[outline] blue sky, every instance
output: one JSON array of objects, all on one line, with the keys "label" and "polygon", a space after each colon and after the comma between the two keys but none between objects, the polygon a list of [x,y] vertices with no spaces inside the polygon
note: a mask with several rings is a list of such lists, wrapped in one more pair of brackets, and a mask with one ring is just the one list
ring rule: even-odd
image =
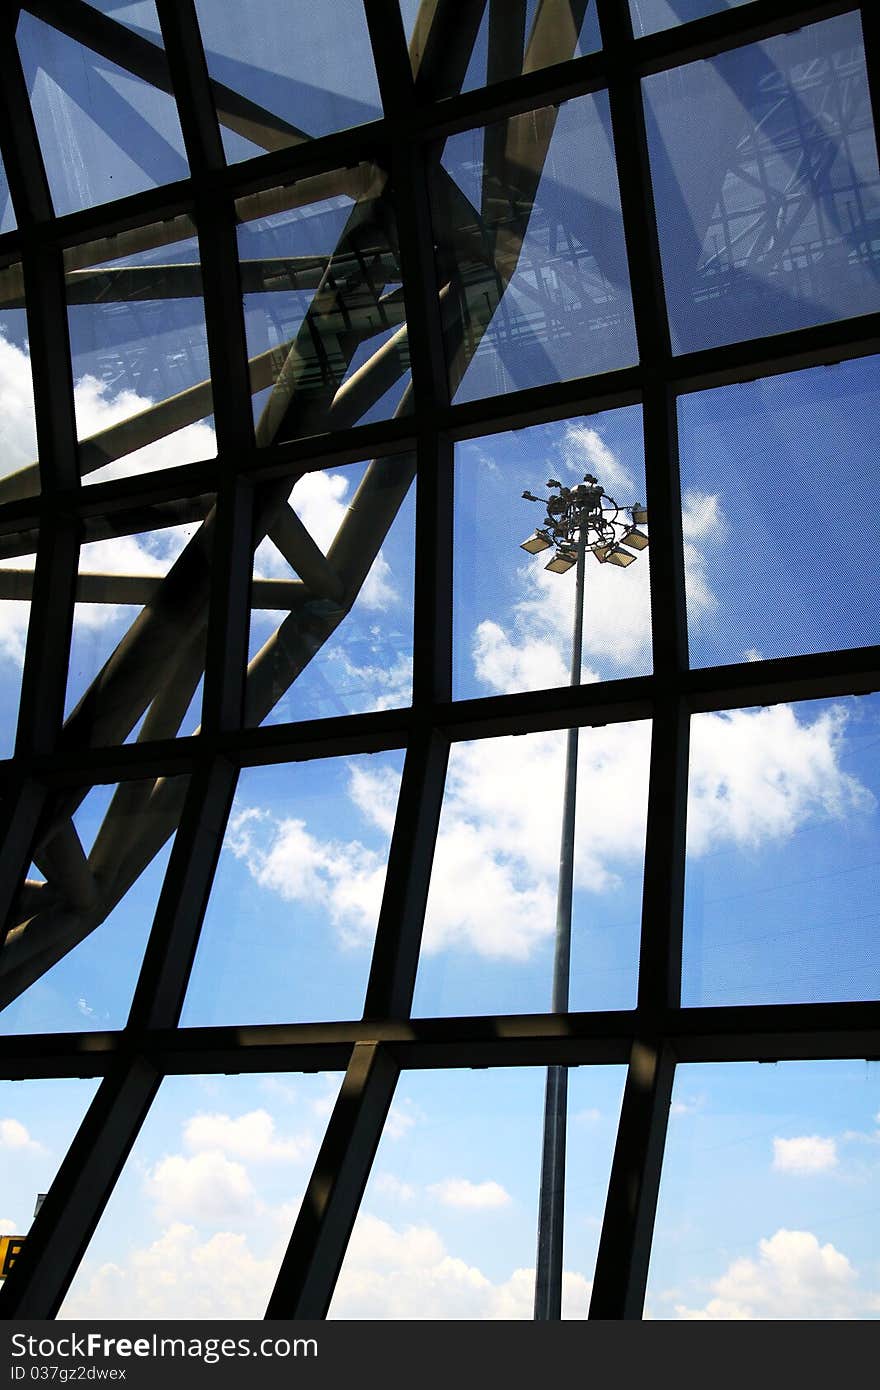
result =
[{"label": "blue sky", "polygon": [[[694,717],[689,800],[683,991],[689,1005],[877,998],[876,904],[880,699],[869,696]],[[851,1062],[682,1067],[676,1081],[647,1308],[650,1317],[876,1316],[880,1305],[875,1180],[880,1119],[876,1065]],[[880,359],[870,358],[681,397],[679,420],[691,664],[710,666],[877,642],[874,424]],[[174,1077],[165,1081],[68,1299],[67,1314],[260,1316],[340,1077]],[[242,772],[184,1009],[184,1025],[262,1023],[360,1016],[404,756],[395,751]],[[530,1316],[543,1088],[541,1070],[404,1074],[332,1309],[334,1316]],[[453,746],[413,1011],[420,1016],[540,1011],[549,1004],[564,732]],[[541,517],[520,493],[593,472],[622,506],[645,501],[643,418],[635,406],[458,444],[455,459],[454,697],[470,698],[566,683],[575,576],[553,576],[518,547]],[[651,727],[638,723],[583,731],[580,748],[571,1000],[574,1010],[634,1006]],[[20,36],[59,212],[186,174],[179,129],[170,100],[79,57],[61,81],[66,41],[59,40],[35,72],[39,21],[26,20]],[[406,705],[411,691],[414,486],[408,490],[351,614],[266,719],[274,722]],[[203,378],[207,358],[200,299],[70,309],[79,434],[84,438]],[[5,1012],[8,1032],[83,1030],[124,1025],[169,850],[168,844],[106,922]],[[336,74],[319,73],[331,96],[315,105],[306,44],[247,48],[227,6],[212,6],[211,71],[315,134],[376,115],[373,80],[356,32]],[[571,1072],[565,1315],[583,1316],[588,1297],[625,1070],[599,1066]],[[0,1087],[0,1223],[22,1234],[95,1090],[91,1081],[31,1081]],[[619,215],[603,101],[590,97],[563,109],[541,205],[598,225],[588,279],[610,272]],[[628,571],[589,563],[582,681],[650,673],[649,548]],[[591,342],[573,339],[532,357],[491,333],[462,386],[462,398],[594,370]],[[242,226],[242,256],[328,251],[352,204],[341,196]],[[35,458],[23,313],[12,309],[0,318],[3,457],[16,468]],[[308,474],[293,491],[290,504],[326,551],[368,469],[364,463]],[[135,617],[133,608],[77,604],[68,707],[79,697]],[[163,575],[192,531],[170,529],[88,545],[81,568]],[[213,457],[215,442],[209,412],[101,477]],[[27,606],[0,604],[0,724],[10,752]],[[262,295],[245,305],[250,346],[257,352],[292,336],[306,305],[294,295]],[[472,132],[449,143],[445,164],[466,192],[480,172],[481,142]],[[98,787],[82,802],[75,825],[88,850],[113,789]],[[128,258],[142,266],[195,259],[195,244],[185,227],[178,242]],[[256,579],[295,577],[269,541],[255,555]],[[146,33],[156,29],[152,5],[101,6]],[[274,635],[280,614],[254,609],[250,655]],[[660,236],[672,238],[681,207],[669,203]],[[226,136],[230,160],[253,154],[238,137]],[[599,153],[587,171],[577,153],[588,137]],[[665,137],[673,166],[678,126],[671,119]],[[870,181],[872,152],[860,146],[859,168]],[[632,361],[623,324],[616,363]],[[479,44],[468,86],[481,81]],[[657,102],[655,139],[669,113]],[[197,696],[183,732],[198,726]],[[516,284],[502,314],[516,314]]]}]

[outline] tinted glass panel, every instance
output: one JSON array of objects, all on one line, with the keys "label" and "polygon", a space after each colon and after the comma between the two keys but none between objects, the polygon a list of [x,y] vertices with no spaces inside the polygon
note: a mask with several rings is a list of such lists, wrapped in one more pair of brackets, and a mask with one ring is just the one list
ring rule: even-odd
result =
[{"label": "tinted glass panel", "polygon": [[852,13],[645,79],[648,131],[668,307],[675,351],[689,351],[862,314],[880,307],[880,186],[859,16]]},{"label": "tinted glass panel", "polygon": [[339,1077],[327,1073],[303,1076],[167,1077],[163,1082],[58,1316],[73,1319],[262,1319],[339,1084]]},{"label": "tinted glass panel", "polygon": [[12,930],[0,953],[0,970],[10,1003],[3,1013],[3,1027],[8,1033],[67,1032],[121,1028],[125,1023],[187,789],[187,777],[175,777],[72,790],[58,795],[32,849],[33,861],[12,909]]},{"label": "tinted glass panel", "polygon": [[397,752],[244,770],[240,776],[199,945],[183,1015],[184,1024],[267,1023],[353,1017],[361,1015],[382,894],[403,759]]},{"label": "tinted glass panel", "polygon": [[876,597],[878,591],[875,426],[880,400],[880,358],[870,358],[679,397],[680,450],[691,663],[702,666],[872,644],[880,634]]},{"label": "tinted glass panel", "polygon": [[437,264],[452,394],[460,401],[607,370],[634,362],[637,356],[607,95],[598,93],[450,137],[434,172],[433,197]]},{"label": "tinted glass panel", "polygon": [[733,9],[750,2],[748,0],[629,0],[635,37],[639,37],[723,11]]},{"label": "tinted glass panel", "polygon": [[880,724],[880,698],[871,696],[696,716],[692,720],[684,947],[683,1001],[687,1006],[818,1002],[876,998],[880,989],[880,943],[876,902]]},{"label": "tinted glass panel", "polygon": [[[567,735],[560,731],[452,745],[413,1008],[419,1016],[548,1011],[550,1007]],[[650,739],[647,722],[579,731],[571,953],[570,1007],[574,1010],[633,1007],[635,1000]]]},{"label": "tinted glass panel", "polygon": [[[175,102],[167,92],[140,78],[141,64],[129,51],[128,30],[119,25],[117,61],[113,61],[23,12],[16,34],[56,213],[62,214],[106,202],[189,175]],[[164,84],[168,81],[161,49],[156,56]]]},{"label": "tinted glass panel", "polygon": [[873,1198],[877,1174],[877,1114],[880,1103],[878,1064],[859,1061],[679,1065],[676,1074],[647,1291],[646,1317],[704,1320],[783,1319],[876,1319],[880,1310],[880,1267],[877,1260],[878,1208]]},{"label": "tinted glass panel", "polygon": [[[547,564],[557,564],[557,550],[538,533],[552,534],[545,503],[522,498],[525,490],[542,499],[560,498],[562,491],[547,486],[548,478],[574,490],[589,473],[606,492],[600,503],[603,523],[613,529],[627,564],[608,563],[608,537],[591,524],[581,528],[592,553],[585,555],[583,657],[579,679],[586,683],[651,671],[648,524],[633,525],[633,504],[642,503],[645,493],[641,411],[635,407],[481,438],[456,444],[454,582],[454,694],[461,698],[569,684],[573,633],[578,604],[576,564],[564,572],[547,571]],[[633,548],[626,547],[626,534],[634,534]],[[532,553],[522,548],[522,543],[541,548]],[[573,516],[591,516],[576,507]]]}]

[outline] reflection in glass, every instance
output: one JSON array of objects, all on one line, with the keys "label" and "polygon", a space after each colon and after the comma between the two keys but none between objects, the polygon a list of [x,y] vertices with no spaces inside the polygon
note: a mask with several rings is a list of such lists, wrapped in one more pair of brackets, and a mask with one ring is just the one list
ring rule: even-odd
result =
[{"label": "reflection in glass", "polygon": [[15,213],[10,194],[2,158],[0,158],[0,234],[13,230],[17,227]]},{"label": "reflection in glass", "polygon": [[434,233],[437,244],[437,268],[452,395],[460,401],[618,368],[638,360],[607,96],[597,93],[450,137],[433,172]]},{"label": "reflection in glass", "polygon": [[880,307],[880,185],[859,15],[841,16],[644,80],[650,152],[666,291],[674,350],[690,351],[863,314]]},{"label": "reflection in glass", "polygon": [[280,6],[272,0],[195,0],[227,158],[233,162],[376,119],[382,112],[362,0],[333,0],[332,5],[314,5],[302,0]]},{"label": "reflection in glass", "polygon": [[[329,1317],[356,1319],[532,1319],[533,1312],[537,1211],[544,1073],[540,1068],[406,1072],[400,1079],[334,1295]],[[623,1067],[591,1066],[569,1069],[570,1116],[565,1201],[565,1255],[563,1279],[563,1318],[586,1318],[625,1072]]]},{"label": "reflection in glass", "polygon": [[802,1003],[876,999],[880,990],[880,936],[878,932],[876,844],[880,825],[880,698],[867,696],[693,716],[692,720],[683,963],[683,1003],[688,1006]]},{"label": "reflection in glass", "polygon": [[595,0],[574,0],[561,6],[541,0],[505,0],[504,4],[461,6],[455,43],[450,43],[449,12],[427,0],[399,0],[414,75],[435,96],[453,95],[597,51],[602,46]]},{"label": "reflection in glass", "polygon": [[27,1237],[40,1195],[47,1193],[98,1087],[98,1079],[64,1079],[0,1081],[0,1190],[3,1194],[0,1234]]},{"label": "reflection in glass", "polygon": [[322,1073],[309,1075],[169,1076],[163,1081],[58,1316],[64,1319],[262,1319],[340,1083],[337,1074]]},{"label": "reflection in glass", "polygon": [[[520,543],[544,521],[544,509],[522,498],[525,489],[547,497],[546,481],[554,477],[573,489],[589,472],[616,501],[626,522],[630,521],[632,505],[645,501],[642,419],[639,407],[627,408],[462,442],[456,444],[454,584],[454,695],[459,698],[568,685],[577,575],[546,572],[554,550],[525,554]],[[637,675],[651,670],[651,631],[649,577],[649,547],[625,573],[588,555],[585,568],[582,682]]]},{"label": "reflection in glass", "polygon": [[691,665],[703,666],[861,646],[877,642],[880,635],[876,509],[876,424],[880,394],[880,358],[874,357],[681,396],[678,405]]},{"label": "reflection in glass", "polygon": [[361,1016],[373,941],[380,908],[404,754],[393,752],[246,769],[240,775],[198,948],[183,1015],[184,1025],[297,1022]]},{"label": "reflection in glass", "polygon": [[276,441],[386,418],[409,409],[409,354],[404,303],[387,175],[373,165],[329,172],[291,186],[241,198],[236,206],[242,221],[238,231],[247,337],[258,444],[267,445]]},{"label": "reflection in glass", "polygon": [[411,702],[413,625],[414,459],[400,455],[370,463],[307,473],[291,488],[288,480],[275,490],[271,511],[272,522],[255,552],[251,602],[250,655],[246,691],[248,723],[263,724],[405,706]]},{"label": "reflection in glass", "polygon": [[673,27],[680,24],[748,4],[751,0],[629,0],[635,38]]},{"label": "reflection in glass", "polygon": [[[200,698],[196,697],[204,670],[209,597],[213,519],[209,499],[196,499],[209,518],[154,531],[90,541],[81,546],[66,701],[65,742],[73,747],[194,734],[200,718]],[[92,528],[104,536],[113,524],[99,519]],[[158,520],[161,513],[157,507],[151,516]]]},{"label": "reflection in glass", "polygon": [[217,453],[212,418],[213,406],[197,235],[191,219],[184,215],[67,249],[65,259],[69,325],[81,469],[87,482],[100,482],[212,457]]},{"label": "reflection in glass", "polygon": [[880,1109],[880,1071],[876,1062],[834,1060],[815,1062],[680,1064],[676,1071],[644,1314],[653,1319],[776,1320],[876,1319],[880,1310],[880,1263],[877,1258],[880,1225],[875,1197],[878,1175],[877,1114]]},{"label": "reflection in glass", "polygon": [[146,60],[141,46],[134,45],[130,29],[120,23],[108,50],[115,60],[89,48],[23,11],[15,31],[56,214],[65,214],[187,177],[189,173],[175,101],[171,95],[164,52],[152,34]]},{"label": "reflection in glass", "polygon": [[37,462],[37,444],[34,399],[24,292],[23,269],[19,261],[0,269],[0,402],[0,503],[37,495],[41,489]]},{"label": "reflection in glass", "polygon": [[3,1026],[6,1033],[72,1032],[124,1027],[187,788],[187,777],[143,780],[58,793],[41,825],[30,868],[12,912],[12,926],[0,952],[0,989],[4,1003]]},{"label": "reflection in glass", "polygon": [[[430,890],[413,1010],[418,1016],[542,1012],[550,1010],[566,737],[564,730],[452,745]],[[579,740],[569,1007],[573,1010],[633,1008],[636,991],[650,744],[650,725],[640,723],[581,729]]]}]

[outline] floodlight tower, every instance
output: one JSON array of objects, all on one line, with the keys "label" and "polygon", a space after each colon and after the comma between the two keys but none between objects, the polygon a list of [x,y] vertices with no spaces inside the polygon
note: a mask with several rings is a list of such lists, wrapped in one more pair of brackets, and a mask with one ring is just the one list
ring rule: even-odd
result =
[{"label": "floodlight tower", "polygon": [[[552,548],[556,552],[545,568],[554,573],[563,574],[576,567],[576,583],[570,685],[580,685],[582,655],[586,553],[592,553],[598,562],[627,568],[648,545],[648,536],[639,528],[647,523],[647,511],[640,503],[621,509],[591,474],[584,474],[583,482],[570,489],[554,478],[546,483],[552,494],[544,499],[524,490],[522,498],[546,505],[545,521],[520,547],[534,555]],[[560,1319],[561,1308],[565,1161],[567,1110],[567,1067],[550,1065],[547,1073],[539,1211],[534,1316],[538,1320]],[[558,884],[552,1000],[552,1012],[567,1012],[569,1001],[570,956],[578,739],[578,727],[568,730],[566,754]]]}]

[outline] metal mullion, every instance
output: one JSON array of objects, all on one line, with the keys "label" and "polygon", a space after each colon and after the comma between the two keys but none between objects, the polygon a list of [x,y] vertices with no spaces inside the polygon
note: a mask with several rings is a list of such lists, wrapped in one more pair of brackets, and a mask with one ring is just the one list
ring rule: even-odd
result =
[{"label": "metal mullion", "polygon": [[283,1260],[265,1315],[267,1319],[286,1318],[325,1318],[401,1068],[382,1045],[371,1040],[356,1043]]},{"label": "metal mullion", "polygon": [[633,1046],[625,1087],[594,1276],[589,1313],[591,1319],[641,1319],[675,1065],[670,1047],[658,1038],[636,1039]]},{"label": "metal mullion", "polygon": [[213,759],[192,777],[164,880],[128,1020],[127,1029],[135,1032],[176,1027],[181,1011],[235,789],[237,773],[232,764],[222,759]]},{"label": "metal mullion", "polygon": [[190,169],[197,182],[203,170],[225,169],[225,159],[203,46],[193,0],[156,0],[157,9],[174,97],[176,101]]},{"label": "metal mullion", "polygon": [[47,1194],[14,1267],[0,1291],[0,1317],[8,1319],[48,1319],[56,1315],[156,1093],[160,1079],[155,1067],[141,1057],[119,1061],[100,1087]]}]

